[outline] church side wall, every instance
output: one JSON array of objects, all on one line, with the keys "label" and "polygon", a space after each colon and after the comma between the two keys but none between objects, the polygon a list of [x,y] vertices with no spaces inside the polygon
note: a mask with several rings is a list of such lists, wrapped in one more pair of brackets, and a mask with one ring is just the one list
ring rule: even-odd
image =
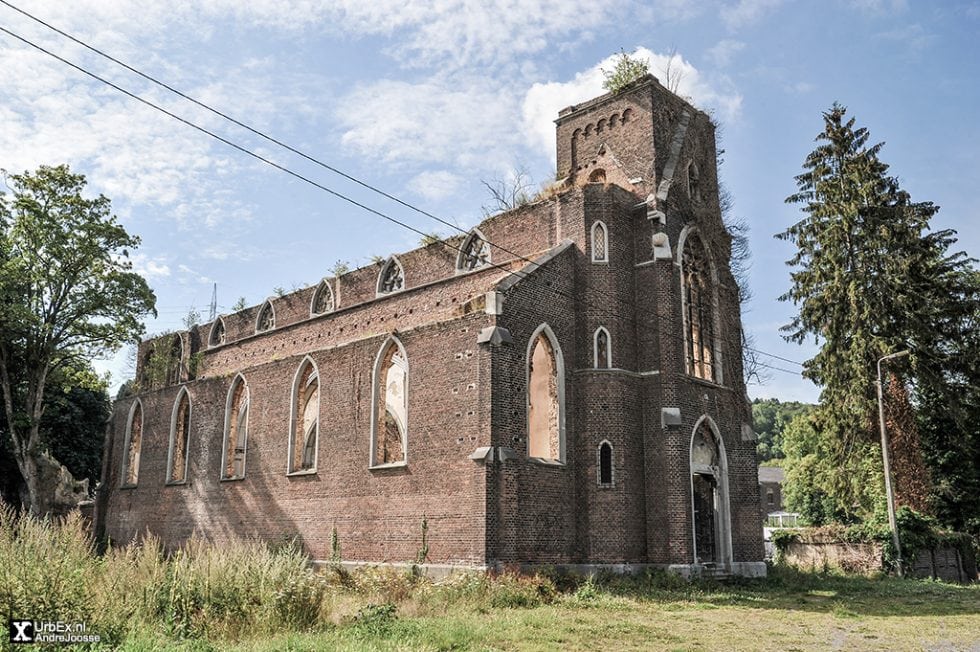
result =
[{"label": "church side wall", "polygon": [[138,485],[132,489],[119,489],[127,415],[134,398],[118,402],[114,412],[114,464],[109,476],[108,534],[114,542],[125,542],[148,531],[160,536],[167,547],[179,546],[196,531],[215,541],[254,536],[270,542],[297,536],[314,558],[330,559],[332,531],[336,528],[343,560],[413,562],[420,548],[422,519],[428,520],[429,562],[482,564],[485,557],[484,468],[468,457],[477,446],[489,444],[485,413],[486,396],[481,397],[480,370],[485,364],[475,338],[489,317],[482,311],[398,332],[409,360],[408,463],[404,468],[368,470],[373,364],[385,335],[372,336],[309,352],[319,371],[321,397],[317,473],[286,476],[291,384],[303,355],[284,356],[242,369],[250,394],[246,470],[244,480],[219,481],[227,393],[234,376],[227,374],[186,383],[192,405],[188,483],[165,487],[171,416],[179,386],[141,393],[144,427]]}]

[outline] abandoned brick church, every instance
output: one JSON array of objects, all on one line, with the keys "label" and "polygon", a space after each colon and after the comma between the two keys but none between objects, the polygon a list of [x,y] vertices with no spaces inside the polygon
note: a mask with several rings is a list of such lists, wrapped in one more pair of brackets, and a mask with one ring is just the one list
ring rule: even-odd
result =
[{"label": "abandoned brick church", "polygon": [[135,395],[117,401],[107,441],[104,485],[109,490],[97,516],[117,543],[151,531],[172,547],[197,534],[216,541],[238,536],[275,541],[297,536],[314,559],[409,564],[420,554],[424,521],[429,565],[490,569],[552,565],[627,570],[653,566],[688,574],[765,574],[754,438],[742,375],[738,290],[729,268],[731,242],[720,215],[714,131],[709,118],[647,75],[622,91],[561,110],[557,120],[557,168],[564,180],[542,199],[485,220],[466,236],[415,249],[185,331],[141,343]]}]

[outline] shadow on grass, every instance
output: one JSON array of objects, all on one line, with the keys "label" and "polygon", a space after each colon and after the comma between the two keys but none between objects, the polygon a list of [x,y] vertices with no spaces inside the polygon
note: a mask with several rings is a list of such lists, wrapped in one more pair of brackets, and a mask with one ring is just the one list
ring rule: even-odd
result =
[{"label": "shadow on grass", "polygon": [[602,576],[595,580],[600,590],[611,595],[665,603],[686,603],[717,606],[739,606],[762,609],[795,610],[835,614],[841,616],[892,616],[903,617],[949,615],[974,615],[980,612],[980,584],[958,585],[934,581],[880,577],[847,576],[842,574],[805,572],[789,567],[775,566],[767,578],[738,578],[725,583],[705,580],[688,582],[662,573],[652,573],[635,577]]}]

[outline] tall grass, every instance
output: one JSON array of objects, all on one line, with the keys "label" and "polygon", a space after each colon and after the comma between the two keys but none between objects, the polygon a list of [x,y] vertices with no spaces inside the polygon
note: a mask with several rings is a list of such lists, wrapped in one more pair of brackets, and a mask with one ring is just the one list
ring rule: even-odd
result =
[{"label": "tall grass", "polygon": [[13,515],[11,508],[0,506],[0,611],[14,617],[87,623],[89,632],[97,633],[111,646],[134,634],[154,633],[171,638],[232,638],[269,633],[285,627],[293,631],[311,630],[330,623],[328,581],[310,570],[307,558],[297,549],[286,545],[273,548],[254,542],[236,540],[218,547],[195,538],[171,555],[166,555],[156,537],[147,536],[141,542],[110,550],[104,557],[96,555],[82,519],[76,514],[58,523]]},{"label": "tall grass", "polygon": [[385,630],[402,617],[443,615],[449,609],[531,608],[556,601],[559,593],[552,579],[505,574],[492,578],[484,574],[459,573],[434,582],[416,572],[373,566],[351,573],[334,564],[324,572],[314,572],[302,550],[292,545],[269,546],[255,541],[236,540],[218,545],[194,537],[178,550],[166,552],[157,538],[149,534],[136,542],[96,555],[84,522],[76,513],[59,522],[16,516],[10,508],[0,505],[0,612],[18,618],[86,623],[89,632],[99,634],[106,646],[140,647],[139,641],[230,640],[264,636],[283,631],[300,632],[342,627],[364,633]]}]

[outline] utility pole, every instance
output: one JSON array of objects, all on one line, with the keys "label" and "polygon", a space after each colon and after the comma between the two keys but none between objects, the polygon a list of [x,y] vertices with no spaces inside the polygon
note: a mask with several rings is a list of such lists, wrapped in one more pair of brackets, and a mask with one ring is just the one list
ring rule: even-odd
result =
[{"label": "utility pole", "polygon": [[888,438],[886,428],[883,404],[883,388],[881,366],[883,361],[907,356],[911,353],[908,349],[884,356],[877,361],[877,394],[878,402],[882,451],[889,524],[896,553],[897,560],[897,575],[903,578],[902,555],[896,520],[896,512],[894,495],[891,478],[890,458]]}]

